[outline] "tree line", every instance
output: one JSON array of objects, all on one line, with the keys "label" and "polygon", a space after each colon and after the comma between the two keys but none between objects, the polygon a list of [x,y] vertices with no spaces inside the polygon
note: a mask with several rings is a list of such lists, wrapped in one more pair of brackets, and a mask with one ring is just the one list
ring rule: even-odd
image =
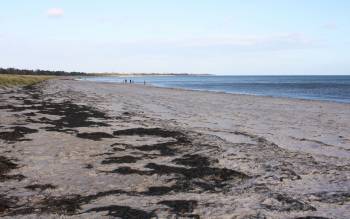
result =
[{"label": "tree line", "polygon": [[43,75],[62,76],[83,76],[87,75],[86,73],[82,72],[72,72],[58,71],[40,70],[27,70],[12,68],[0,68],[0,74],[20,75]]}]

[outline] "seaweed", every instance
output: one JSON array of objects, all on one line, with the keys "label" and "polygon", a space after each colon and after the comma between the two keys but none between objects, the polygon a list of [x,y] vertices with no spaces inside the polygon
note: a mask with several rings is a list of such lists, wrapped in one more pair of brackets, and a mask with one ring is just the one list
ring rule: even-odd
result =
[{"label": "seaweed", "polygon": [[148,212],[141,210],[132,208],[128,206],[111,205],[109,206],[99,207],[90,209],[85,212],[86,213],[93,212],[103,212],[108,211],[108,212],[107,216],[118,217],[118,218],[127,219],[148,219],[152,218],[156,216],[153,212]]},{"label": "seaweed", "polygon": [[210,162],[208,157],[204,157],[200,155],[196,154],[192,155],[186,154],[188,155],[184,155],[182,158],[178,158],[174,160],[173,161],[173,162],[179,165],[189,166],[194,167],[209,166],[210,164]]},{"label": "seaweed", "polygon": [[9,180],[15,180],[20,181],[24,179],[25,178],[23,175],[19,174],[11,175],[6,175],[12,170],[18,168],[18,165],[15,163],[10,159],[6,157],[2,156],[0,156],[0,182],[6,181]]},{"label": "seaweed", "polygon": [[302,216],[304,217],[299,217],[293,219],[329,219],[329,218],[317,216]]},{"label": "seaweed", "polygon": [[38,130],[25,127],[21,126],[14,126],[16,127],[11,127],[12,131],[2,132],[0,132],[0,139],[4,140],[4,141],[12,143],[18,141],[25,141],[30,139],[22,139],[24,138],[26,134],[30,134],[38,132]]},{"label": "seaweed", "polygon": [[76,104],[70,101],[66,100],[62,102],[55,102],[51,99],[45,99],[39,86],[27,86],[23,88],[23,92],[31,97],[32,99],[27,98],[23,100],[23,104],[21,106],[9,105],[1,106],[1,109],[5,109],[9,110],[13,112],[20,112],[28,110],[33,111],[29,113],[24,114],[30,117],[38,113],[42,114],[58,116],[61,118],[57,119],[51,119],[44,117],[38,119],[28,118],[26,122],[45,124],[51,125],[44,129],[48,131],[67,132],[76,132],[71,128],[86,127],[109,126],[107,123],[98,121],[92,121],[91,118],[103,120],[110,119],[105,113],[86,105],[82,105]]},{"label": "seaweed", "polygon": [[153,170],[153,172],[159,175],[168,175],[172,174],[181,175],[187,179],[192,179],[199,178],[221,182],[234,179],[242,179],[249,178],[248,176],[243,173],[233,170],[225,168],[205,167],[188,168],[178,167],[174,166],[160,165],[154,163],[150,163],[145,166],[145,167]]},{"label": "seaweed", "polygon": [[10,199],[5,196],[7,195],[1,194],[0,195],[0,214],[2,214],[7,211],[13,207],[16,200],[17,199]]},{"label": "seaweed", "polygon": [[85,167],[87,169],[92,169],[93,167],[93,165],[91,164],[86,164]]},{"label": "seaweed", "polygon": [[200,216],[191,214],[192,215],[187,215],[188,213],[192,213],[193,211],[197,206],[197,201],[193,200],[167,200],[159,202],[158,203],[158,204],[165,205],[171,208],[171,212],[176,214],[178,216],[184,216],[188,217],[189,216],[193,218],[200,218],[198,217]]},{"label": "seaweed", "polygon": [[0,182],[11,180],[14,180],[21,181],[26,178],[24,175],[20,174],[16,174],[14,175],[0,175]]},{"label": "seaweed", "polygon": [[[67,132],[66,128],[90,127],[105,126],[109,126],[109,124],[103,122],[99,122],[90,120],[92,118],[105,120],[110,118],[106,114],[95,109],[89,106],[83,105],[79,105],[67,100],[62,102],[53,102],[49,100],[40,99],[41,101],[26,100],[24,101],[26,105],[22,106],[7,105],[0,108],[7,109],[13,112],[19,112],[29,110],[36,111],[24,114],[30,117],[38,113],[42,114],[60,116],[60,119],[48,119],[47,117],[43,117],[38,119],[27,118],[27,122],[35,123],[46,124],[53,126],[44,128],[48,131]],[[35,93],[37,88],[33,88],[28,91],[32,98],[38,98],[42,97],[40,93]]]},{"label": "seaweed", "polygon": [[142,158],[131,156],[124,156],[120,157],[109,157],[102,161],[102,164],[106,164],[119,163],[134,163],[141,159]]},{"label": "seaweed", "polygon": [[103,139],[104,138],[114,138],[114,136],[110,134],[103,132],[93,132],[91,133],[78,133],[76,136],[80,138],[88,139],[96,141],[99,141]]},{"label": "seaweed", "polygon": [[[154,136],[165,138],[173,138],[177,141],[172,141],[161,143],[151,144],[147,145],[143,145],[135,148],[136,150],[145,151],[159,151],[161,156],[174,156],[178,150],[174,147],[177,147],[186,144],[190,145],[191,141],[186,137],[186,135],[181,132],[177,131],[173,131],[160,128],[130,128],[132,129],[127,129],[115,131],[112,134],[116,136],[125,135]],[[115,149],[118,150],[120,149]]]},{"label": "seaweed", "polygon": [[29,185],[25,187],[26,189],[33,190],[38,190],[43,191],[47,189],[54,189],[58,187],[51,184],[31,184],[33,185]]},{"label": "seaweed", "polygon": [[263,204],[262,206],[270,210],[279,211],[316,211],[316,208],[310,205],[299,200],[294,199],[285,195],[274,193],[275,194],[271,194],[271,197],[277,200],[280,204],[278,205],[269,205]]},{"label": "seaweed", "polygon": [[175,155],[177,151],[175,148],[171,148],[170,146],[176,146],[177,144],[177,142],[168,142],[164,143],[160,143],[149,145],[144,145],[134,148],[141,151],[154,151],[156,150],[160,152],[160,155],[165,156],[173,156]]},{"label": "seaweed", "polygon": [[76,213],[77,211],[81,209],[81,196],[79,195],[67,195],[69,196],[61,197],[47,197],[44,199],[40,201],[33,206],[17,206],[12,209],[11,210],[6,216],[24,215],[35,214],[52,213],[60,215],[72,215]]},{"label": "seaweed", "polygon": [[166,138],[170,138],[168,137],[174,138],[179,140],[180,139],[184,142],[188,142],[183,134],[183,133],[176,131],[171,131],[159,128],[130,128],[132,129],[127,129],[115,131],[114,130],[113,134],[118,136],[119,135],[135,135],[144,136],[148,135],[161,137]]},{"label": "seaweed", "polygon": [[134,169],[131,168],[126,166],[122,166],[124,167],[120,167],[112,171],[106,172],[109,173],[115,173],[123,175],[137,174],[140,175],[151,175],[154,173],[150,171],[146,171]]},{"label": "seaweed", "polygon": [[177,189],[173,187],[161,186],[156,186],[154,187],[150,187],[149,186],[148,191],[142,193],[142,194],[150,196],[158,196],[167,194]]},{"label": "seaweed", "polygon": [[2,175],[8,173],[9,171],[18,167],[19,166],[10,159],[3,156],[0,156],[0,175]]},{"label": "seaweed", "polygon": [[[205,191],[214,191],[217,189],[221,189],[227,186],[227,182],[231,180],[240,181],[250,178],[250,177],[243,173],[237,171],[224,168],[207,167],[203,167],[187,168],[174,166],[160,165],[153,163],[148,163],[145,167],[152,170],[143,170],[133,169],[126,166],[121,167],[109,172],[111,173],[115,173],[123,175],[128,175],[132,174],[145,175],[145,176],[154,174],[161,175],[173,176],[176,181],[175,185],[169,188],[169,190],[163,187],[161,193],[166,193],[172,191],[176,192],[193,190],[199,187],[201,189]],[[152,194],[151,190],[145,193]]]}]

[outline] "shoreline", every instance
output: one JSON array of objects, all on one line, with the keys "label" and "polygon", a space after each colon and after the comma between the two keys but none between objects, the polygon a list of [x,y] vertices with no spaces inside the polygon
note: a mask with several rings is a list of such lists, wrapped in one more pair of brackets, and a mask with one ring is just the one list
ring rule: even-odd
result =
[{"label": "shoreline", "polygon": [[[239,95],[243,95],[260,97],[277,98],[284,99],[288,99],[306,101],[315,101],[326,102],[344,104],[350,104],[350,101],[333,100],[327,99],[316,99],[297,97],[278,96],[259,94],[239,93],[225,91],[213,90],[198,89],[188,88],[174,87],[170,87],[159,85],[151,84],[149,83],[145,85],[148,86],[167,89],[181,90],[190,91],[209,92],[226,94]],[[122,84],[124,83],[116,82],[96,81],[87,80],[81,79],[76,79],[74,80],[83,81],[94,82],[98,83],[117,84]],[[135,83],[132,85],[139,85],[146,86],[140,83]]]},{"label": "shoreline", "polygon": [[350,105],[350,102],[345,102],[332,100],[314,99],[291,97],[274,96],[266,95],[253,94],[243,93],[234,93],[223,91],[205,90],[197,89],[185,88],[173,87],[159,86],[152,84],[148,84],[144,85],[140,83],[129,84],[125,84],[117,82],[94,81],[92,81],[86,80],[72,79],[74,80],[87,82],[96,83],[111,84],[131,86],[136,86],[157,88],[164,89],[183,91],[204,92],[220,94],[226,94],[230,95],[254,97],[268,98],[286,100],[304,101],[311,102],[327,103],[334,104]]},{"label": "shoreline", "polygon": [[138,215],[142,218],[190,217],[201,218],[252,218],[263,217],[276,219],[283,218],[291,219],[316,217],[345,219],[350,213],[350,135],[350,105],[320,101],[299,100],[293,99],[196,91],[131,84],[116,84],[86,81],[53,79],[36,85],[23,88],[0,90],[0,154],[0,218],[40,217],[53,218],[58,216],[69,217],[97,218],[124,217]]},{"label": "shoreline", "polygon": [[[266,95],[260,94],[262,95],[256,94],[240,93],[228,92],[224,91],[206,90],[196,89],[184,88],[159,86],[155,85],[151,85],[149,86],[155,87],[169,89],[175,89],[189,91],[209,92],[211,92],[221,94],[243,95],[245,96],[264,97],[271,98],[286,99],[303,101],[307,101],[326,102],[344,104],[350,104],[350,102],[345,102],[332,100],[320,99],[312,99],[293,97],[288,97],[276,96]],[[101,82],[96,82],[99,83]]]}]

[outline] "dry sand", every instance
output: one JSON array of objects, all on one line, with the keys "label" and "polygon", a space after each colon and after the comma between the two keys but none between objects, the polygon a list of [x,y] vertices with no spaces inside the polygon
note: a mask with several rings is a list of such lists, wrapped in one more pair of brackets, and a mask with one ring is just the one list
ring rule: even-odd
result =
[{"label": "dry sand", "polygon": [[350,212],[350,104],[252,96],[158,88],[149,86],[100,83],[70,80],[52,80],[36,86],[14,89],[0,90],[0,218],[55,218],[59,217],[72,218],[243,218],[349,218]]}]

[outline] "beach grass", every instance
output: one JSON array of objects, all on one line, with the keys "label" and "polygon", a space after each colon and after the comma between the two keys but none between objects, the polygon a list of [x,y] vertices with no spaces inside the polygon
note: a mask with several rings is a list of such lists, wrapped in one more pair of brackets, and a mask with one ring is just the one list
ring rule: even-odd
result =
[{"label": "beach grass", "polygon": [[30,85],[38,83],[53,78],[53,76],[29,75],[14,75],[0,74],[0,87],[22,86]]}]

